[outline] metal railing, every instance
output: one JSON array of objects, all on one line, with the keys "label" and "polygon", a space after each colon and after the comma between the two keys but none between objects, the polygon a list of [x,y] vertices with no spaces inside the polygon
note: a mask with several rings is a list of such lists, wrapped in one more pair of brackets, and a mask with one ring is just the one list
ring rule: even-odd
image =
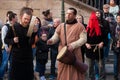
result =
[{"label": "metal railing", "polygon": [[109,0],[77,0],[80,1],[91,6],[96,8],[102,10],[103,4],[109,3]]},{"label": "metal railing", "polygon": [[[80,1],[91,6],[96,8],[102,10],[103,5],[108,3],[108,5],[110,0],[77,0]],[[120,7],[120,0],[115,0],[117,5]]]}]

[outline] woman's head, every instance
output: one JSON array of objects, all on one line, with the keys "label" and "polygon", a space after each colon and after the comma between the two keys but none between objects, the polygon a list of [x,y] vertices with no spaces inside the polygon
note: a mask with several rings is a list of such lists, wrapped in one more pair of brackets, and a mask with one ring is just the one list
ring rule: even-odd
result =
[{"label": "woman's head", "polygon": [[77,15],[76,18],[78,22],[83,23],[84,23],[84,19],[82,15]]},{"label": "woman's head", "polygon": [[41,27],[41,22],[40,18],[36,17],[35,21],[35,25],[39,28]]},{"label": "woman's head", "polygon": [[117,23],[119,23],[120,25],[120,14],[117,14],[116,19]]},{"label": "woman's head", "polygon": [[52,14],[49,9],[47,10],[42,12],[42,14],[43,14],[45,18],[52,18]]},{"label": "woman's head", "polygon": [[115,0],[110,0],[109,5],[111,6],[115,6],[116,4]]}]

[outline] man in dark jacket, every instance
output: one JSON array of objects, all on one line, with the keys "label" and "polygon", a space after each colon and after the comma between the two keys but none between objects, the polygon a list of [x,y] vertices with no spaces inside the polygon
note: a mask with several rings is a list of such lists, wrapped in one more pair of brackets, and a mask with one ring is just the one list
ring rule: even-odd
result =
[{"label": "man in dark jacket", "polygon": [[[55,69],[57,68],[55,68],[57,53],[58,55],[58,48],[59,42],[53,45],[50,45],[50,53],[51,63],[51,67],[50,74],[51,72],[49,79],[51,80],[55,79]],[[60,23],[60,19],[57,18],[53,20],[53,27],[52,27],[49,29],[49,33],[48,38],[51,38],[52,37],[54,33],[56,28],[57,28],[57,25],[58,27]]]}]

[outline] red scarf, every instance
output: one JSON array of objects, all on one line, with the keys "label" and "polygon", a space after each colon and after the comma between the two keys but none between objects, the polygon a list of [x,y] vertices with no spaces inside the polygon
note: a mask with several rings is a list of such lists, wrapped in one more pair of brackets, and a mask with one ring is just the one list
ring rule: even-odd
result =
[{"label": "red scarf", "polygon": [[90,37],[95,36],[100,36],[101,34],[101,27],[100,29],[98,18],[96,16],[95,12],[92,12],[90,17],[89,22],[87,28],[87,33],[89,30],[89,36],[92,36]]}]

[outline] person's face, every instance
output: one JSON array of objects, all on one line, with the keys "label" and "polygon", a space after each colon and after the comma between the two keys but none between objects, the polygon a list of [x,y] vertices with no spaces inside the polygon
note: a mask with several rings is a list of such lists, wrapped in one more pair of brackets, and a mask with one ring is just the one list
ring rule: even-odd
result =
[{"label": "person's face", "polygon": [[100,16],[100,12],[96,12],[96,15],[99,19],[101,15]]},{"label": "person's face", "polygon": [[39,24],[40,23],[38,19],[36,17],[35,22],[35,24]]},{"label": "person's face", "polygon": [[73,12],[75,11],[71,10],[68,9],[66,15],[66,20],[70,21],[68,20],[74,20],[76,18],[76,14],[75,16]]},{"label": "person's face", "polygon": [[23,27],[27,27],[30,21],[31,17],[32,16],[25,13],[21,16],[21,24]]},{"label": "person's face", "polygon": [[109,11],[109,7],[104,7],[103,9],[104,13],[108,13]]},{"label": "person's face", "polygon": [[77,16],[76,18],[79,23],[82,23],[82,16]]},{"label": "person's face", "polygon": [[18,22],[18,18],[16,14],[15,17],[15,22]]},{"label": "person's face", "polygon": [[41,39],[44,41],[48,40],[47,39],[47,33],[46,35],[45,33],[41,35]]},{"label": "person's face", "polygon": [[120,16],[117,16],[116,19],[117,23],[119,23],[120,25]]},{"label": "person's face", "polygon": [[55,28],[56,27],[60,24],[60,21],[58,20],[54,20],[53,24]]},{"label": "person's face", "polygon": [[114,0],[110,0],[110,4],[115,4],[115,1]]},{"label": "person's face", "polygon": [[36,26],[33,27],[33,32],[37,32],[38,31],[38,27]]},{"label": "person's face", "polygon": [[47,17],[51,19],[52,17],[52,13],[50,11],[50,13]]}]

